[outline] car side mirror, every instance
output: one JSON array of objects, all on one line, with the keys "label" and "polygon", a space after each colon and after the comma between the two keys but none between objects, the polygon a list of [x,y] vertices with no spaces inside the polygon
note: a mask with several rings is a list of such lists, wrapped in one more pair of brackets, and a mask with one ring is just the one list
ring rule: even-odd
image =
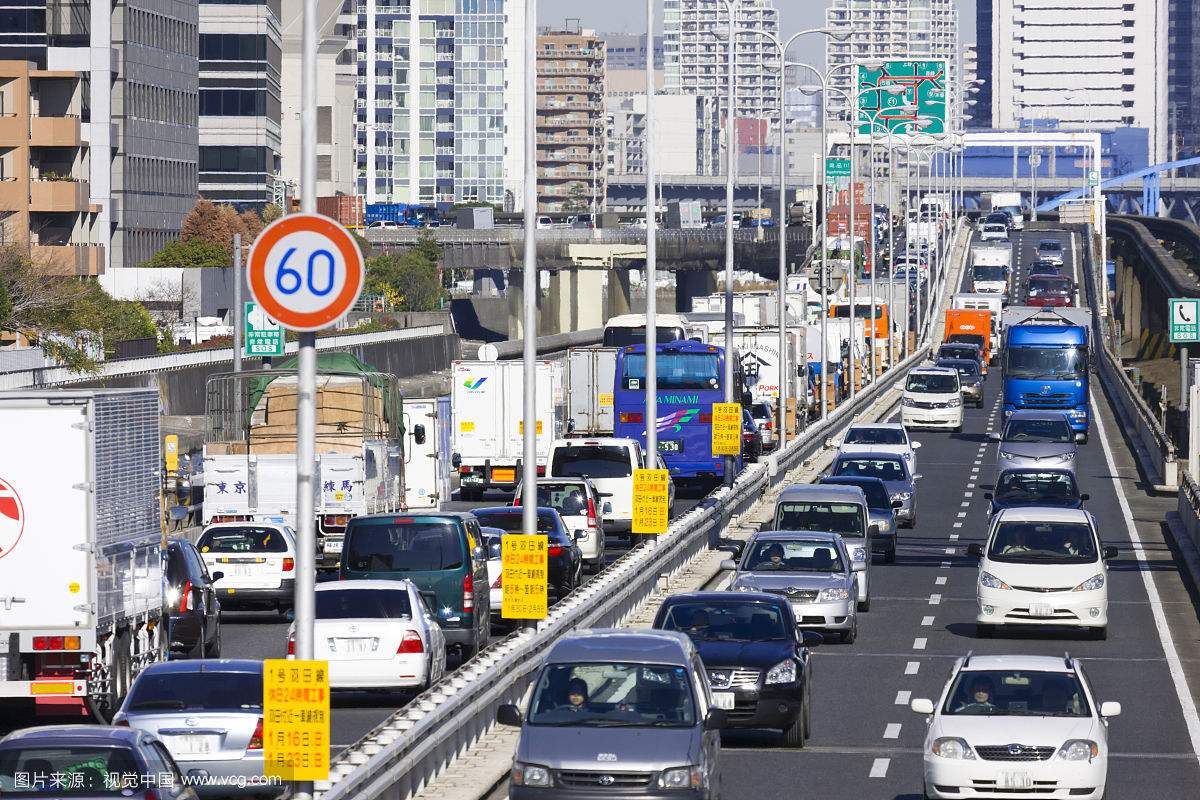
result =
[{"label": "car side mirror", "polygon": [[914,481],[918,481],[922,479],[923,475],[919,473],[912,475],[912,480]]},{"label": "car side mirror", "polygon": [[984,495],[984,499],[988,500],[992,500],[994,496],[993,493],[989,492],[985,492]]},{"label": "car side mirror", "polygon": [[922,443],[918,441],[914,441],[910,443],[910,448],[913,450],[917,450],[922,447]]},{"label": "car side mirror", "polygon": [[968,546],[967,554],[979,558],[983,558],[983,549],[981,544],[977,543],[973,543]]},{"label": "car side mirror", "polygon": [[576,531],[573,537],[576,542],[581,541],[587,538],[587,531]]},{"label": "car side mirror", "polygon": [[1001,433],[993,431],[988,433],[988,439],[991,441],[1001,441]]},{"label": "car side mirror", "polygon": [[498,707],[496,715],[496,720],[498,724],[513,727],[521,727],[523,724],[523,717],[521,712],[517,706],[513,704],[504,704]]},{"label": "car side mirror", "polygon": [[472,551],[473,558],[476,560],[486,560],[486,553],[483,547],[479,546],[475,546]]},{"label": "car side mirror", "polygon": [[862,561],[852,561],[851,566],[852,572],[862,572],[866,570],[867,566],[866,560]]},{"label": "car side mirror", "polygon": [[1102,718],[1112,718],[1120,715],[1122,711],[1122,707],[1119,702],[1111,701],[1101,703],[1100,714]]},{"label": "car side mirror", "polygon": [[602,507],[602,513],[607,514],[611,514],[613,511],[612,504],[609,502],[605,502]]},{"label": "car side mirror", "polygon": [[804,648],[814,648],[824,644],[825,640],[824,636],[820,632],[804,630],[800,632]]},{"label": "car side mirror", "polygon": [[423,424],[416,424],[413,428],[413,434],[414,442],[418,445],[423,445],[426,440],[426,432]]},{"label": "car side mirror", "polygon": [[1074,435],[1074,441],[1078,444],[1082,444],[1086,442],[1087,437],[1085,433],[1081,432],[1076,432]]},{"label": "car side mirror", "polygon": [[903,501],[899,500],[893,500],[891,503],[891,509],[896,510],[903,508]]},{"label": "car side mirror", "polygon": [[1105,561],[1115,559],[1118,555],[1118,548],[1111,546],[1103,548],[1103,557]]},{"label": "car side mirror", "polygon": [[211,573],[210,577],[213,582],[218,581],[225,577],[225,572],[217,570]]},{"label": "car side mirror", "polygon": [[932,700],[925,698],[917,698],[911,700],[910,705],[911,710],[915,713],[928,716],[934,714],[934,706]]},{"label": "car side mirror", "polygon": [[1082,501],[1086,501],[1090,500],[1090,494],[1086,493],[1084,493],[1080,495],[1081,502]]},{"label": "car side mirror", "polygon": [[737,570],[737,565],[735,561],[731,559],[723,559],[719,564],[719,569],[724,570]]},{"label": "car side mirror", "polygon": [[722,709],[710,708],[705,718],[703,727],[707,731],[719,731],[726,727],[727,721],[726,711]]}]

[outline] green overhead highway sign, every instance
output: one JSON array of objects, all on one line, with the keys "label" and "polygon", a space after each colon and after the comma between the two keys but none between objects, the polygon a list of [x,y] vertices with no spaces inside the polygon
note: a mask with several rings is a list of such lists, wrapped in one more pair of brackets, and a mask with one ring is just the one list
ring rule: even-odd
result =
[{"label": "green overhead highway sign", "polygon": [[[880,129],[871,122],[876,122],[897,134],[938,134],[946,132],[947,79],[947,61],[941,60],[904,61],[885,61],[880,69],[869,69],[861,64],[858,68],[857,99],[859,118],[859,133],[866,136]],[[886,90],[894,85],[903,87],[903,93],[892,93]]]},{"label": "green overhead highway sign", "polygon": [[848,187],[850,182],[851,168],[850,159],[842,157],[826,157],[825,162],[824,181],[827,188],[833,191],[838,192]]},{"label": "green overhead highway sign", "polygon": [[1174,343],[1190,343],[1200,341],[1200,299],[1184,298],[1171,298],[1170,302],[1170,340]]}]

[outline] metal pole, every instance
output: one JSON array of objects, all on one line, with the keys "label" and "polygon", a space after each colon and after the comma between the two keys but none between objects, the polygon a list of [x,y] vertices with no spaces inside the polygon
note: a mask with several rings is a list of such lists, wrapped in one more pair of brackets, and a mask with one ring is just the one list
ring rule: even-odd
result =
[{"label": "metal pole", "polygon": [[[1040,163],[1040,152],[1035,148],[1031,148],[1029,160],[1031,175],[1031,199],[1030,218],[1031,222],[1037,222],[1037,190],[1036,186],[1037,170]],[[1039,163],[1035,163],[1035,154],[1036,156]]]},{"label": "metal pole", "polygon": [[784,48],[780,47],[779,123],[779,148],[777,152],[779,187],[779,222],[776,228],[779,242],[779,261],[777,286],[779,341],[779,400],[778,437],[777,452],[783,450],[787,440],[787,410],[788,388],[794,368],[789,364],[787,343],[786,298],[787,271],[786,250],[787,227],[785,214],[787,207],[785,121],[784,111],[786,67]]},{"label": "metal pole", "polygon": [[537,507],[536,354],[537,322],[536,296],[538,289],[536,251],[537,180],[536,139],[536,26],[537,3],[528,3],[525,27],[525,104],[524,111],[526,176],[524,186],[523,319],[522,331],[524,392],[523,398],[522,505],[522,531],[529,536],[537,532]]},{"label": "metal pole", "polygon": [[[736,68],[736,22],[735,11],[738,6],[737,0],[724,0],[729,15],[727,45],[727,144],[725,269],[724,346],[724,399],[726,403],[735,403],[733,357],[733,283],[734,259],[733,230],[734,196],[734,181],[736,165],[736,134],[735,130],[736,110],[735,72]],[[735,459],[727,455],[724,459],[724,484],[732,485]]]},{"label": "metal pole", "polygon": [[243,283],[242,272],[242,246],[240,233],[235,233],[233,239],[234,320],[233,331],[233,369],[234,373],[242,371],[242,356],[245,319],[242,287]]},{"label": "metal pole", "polygon": [[[852,401],[857,394],[855,386],[856,366],[855,328],[856,316],[856,269],[857,265],[856,228],[856,192],[857,166],[854,138],[857,114],[857,90],[852,101],[850,135],[849,225],[850,261],[848,274],[849,329],[848,333],[849,351],[849,397]],[[853,82],[857,84],[857,75]]]},{"label": "metal pole", "polygon": [[874,124],[869,129],[869,175],[870,201],[867,227],[871,254],[869,282],[870,300],[870,347],[869,358],[870,382],[874,381],[877,375],[876,358],[877,341],[876,336],[877,315],[876,296],[876,274],[878,262],[878,255],[875,239],[874,217],[876,200],[875,164],[874,159]]},{"label": "metal pole", "polygon": [[1188,348],[1182,345],[1179,350],[1180,354],[1180,411],[1188,411],[1188,406],[1190,393],[1188,387]]},{"label": "metal pole", "polygon": [[[646,287],[645,392],[645,413],[647,466],[653,468],[656,464],[655,457],[658,452],[657,437],[656,310],[656,168],[655,147],[647,146],[644,159],[646,187],[646,268],[645,283]],[[646,105],[645,131],[647,143],[652,143],[655,132],[655,94],[656,90],[652,49],[648,47],[645,73],[647,98]],[[654,0],[646,0],[646,26],[648,43],[653,43],[654,21]]]},{"label": "metal pole", "polygon": [[823,73],[821,77],[822,89],[822,110],[820,134],[821,146],[820,236],[818,241],[820,258],[819,264],[821,309],[820,314],[821,343],[820,350],[820,414],[823,422],[828,416],[828,384],[830,356],[828,342],[828,289],[829,267],[827,258],[826,241],[828,236],[827,217],[829,202],[829,185],[827,173],[828,146],[827,133],[827,107],[828,103],[827,78]]},{"label": "metal pole", "polygon": [[[894,180],[895,166],[894,148],[889,135],[888,156],[888,164],[889,168],[888,177],[888,250],[889,258],[895,264],[894,251],[894,226],[891,221],[893,210],[899,208],[899,202],[896,196]],[[889,316],[887,335],[888,366],[889,370],[895,367],[894,335],[893,328],[898,318],[896,314],[894,270],[889,269],[888,290],[888,304]]]}]

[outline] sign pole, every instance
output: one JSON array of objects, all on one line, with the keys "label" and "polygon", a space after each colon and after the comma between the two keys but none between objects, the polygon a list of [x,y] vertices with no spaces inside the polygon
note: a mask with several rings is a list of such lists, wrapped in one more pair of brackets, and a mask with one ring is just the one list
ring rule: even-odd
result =
[{"label": "sign pole", "polygon": [[1189,398],[1190,396],[1188,376],[1188,367],[1189,363],[1187,346],[1179,347],[1180,357],[1180,411],[1187,411],[1189,408]]},{"label": "sign pole", "polygon": [[[646,287],[645,390],[645,408],[646,452],[647,468],[652,469],[657,466],[658,445],[657,440],[657,361],[656,357],[657,331],[657,301],[656,294],[657,272],[656,242],[657,230],[655,186],[656,176],[656,148],[648,145],[645,149],[646,206],[646,266],[645,283]],[[645,122],[646,142],[655,142],[655,73],[653,59],[647,57],[645,74],[647,98]],[[647,42],[653,42],[655,0],[646,0]]]},{"label": "sign pole", "polygon": [[528,18],[525,23],[525,103],[524,112],[526,175],[524,187],[523,320],[522,326],[524,391],[523,396],[522,511],[522,534],[537,535],[537,497],[536,358],[536,340],[537,334],[536,303],[538,287],[536,238],[537,191],[536,128],[536,33],[537,3],[526,4]]},{"label": "sign pole", "polygon": [[235,233],[233,239],[234,320],[233,331],[233,369],[235,373],[242,371],[242,354],[244,342],[244,306],[242,298],[242,246],[240,233]]}]

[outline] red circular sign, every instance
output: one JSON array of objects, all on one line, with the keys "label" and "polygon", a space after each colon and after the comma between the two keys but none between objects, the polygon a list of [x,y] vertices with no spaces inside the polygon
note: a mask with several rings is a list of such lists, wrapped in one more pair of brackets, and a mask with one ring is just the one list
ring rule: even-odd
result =
[{"label": "red circular sign", "polygon": [[6,481],[0,478],[0,558],[4,557],[13,550],[21,537],[24,526],[24,510],[22,501],[14,488]]},{"label": "red circular sign", "polygon": [[313,331],[328,327],[350,310],[359,296],[365,279],[363,259],[357,245],[347,230],[335,221],[320,214],[294,214],[277,219],[262,231],[252,245],[248,261],[249,286],[255,300],[269,316],[287,328],[299,331]]}]

